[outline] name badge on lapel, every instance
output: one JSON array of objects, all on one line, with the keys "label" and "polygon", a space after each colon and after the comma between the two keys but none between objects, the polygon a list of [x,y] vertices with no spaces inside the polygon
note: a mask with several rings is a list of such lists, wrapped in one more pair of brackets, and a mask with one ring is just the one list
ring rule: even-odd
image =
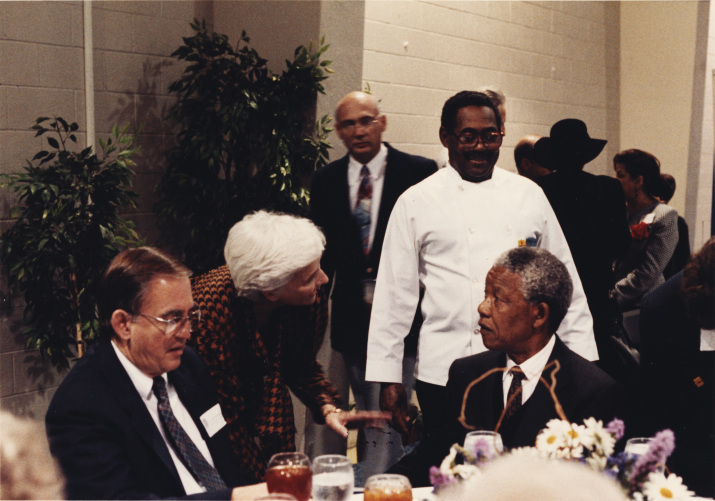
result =
[{"label": "name badge on lapel", "polygon": [[200,419],[209,437],[212,437],[227,424],[222,414],[219,404],[216,404],[202,415]]}]

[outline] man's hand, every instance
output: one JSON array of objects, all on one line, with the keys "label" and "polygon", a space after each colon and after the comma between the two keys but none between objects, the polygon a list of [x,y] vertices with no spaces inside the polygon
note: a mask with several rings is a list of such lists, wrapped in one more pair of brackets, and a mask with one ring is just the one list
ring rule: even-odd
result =
[{"label": "man's hand", "polygon": [[390,412],[392,416],[391,425],[401,433],[408,434],[409,431],[410,419],[407,414],[407,402],[406,393],[404,387],[401,383],[383,383],[381,387],[380,398],[380,408],[384,411]]}]

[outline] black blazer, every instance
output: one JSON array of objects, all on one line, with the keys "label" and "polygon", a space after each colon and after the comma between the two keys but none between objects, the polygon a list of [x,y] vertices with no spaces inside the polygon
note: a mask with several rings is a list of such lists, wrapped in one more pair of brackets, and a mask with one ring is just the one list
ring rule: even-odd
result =
[{"label": "black blazer", "polygon": [[606,315],[609,291],[613,288],[614,282],[612,263],[615,258],[628,250],[631,240],[630,231],[628,227],[624,194],[619,181],[607,176],[596,176],[581,170],[563,170],[539,178],[535,181],[541,186],[551,205],[561,226],[570,249],[595,321]]},{"label": "black blazer", "polygon": [[[185,497],[185,492],[166,445],[139,394],[122,366],[108,340],[102,340],[84,355],[66,377],[53,397],[46,416],[46,427],[52,453],[58,460],[66,479],[67,495],[69,499],[144,499]],[[209,438],[199,417],[218,403],[208,370],[195,352],[186,346],[180,367],[167,375],[206,441],[217,469],[228,486],[233,487],[249,483],[249,477],[230,460],[226,426]],[[222,491],[192,495],[196,499],[230,499],[231,489]]]},{"label": "black blazer", "polygon": [[[555,393],[567,417],[571,422],[579,424],[588,417],[600,418],[606,424],[615,417],[626,419],[625,393],[622,387],[594,364],[572,351],[557,337],[549,362],[558,359],[562,367],[556,375],[557,382]],[[501,351],[489,351],[455,360],[450,367],[447,389],[452,407],[453,422],[445,424],[445,432],[433,443],[421,444],[389,471],[407,475],[415,486],[429,485],[429,467],[439,465],[453,443],[463,444],[464,438],[468,430],[458,422],[464,393],[470,383],[492,369],[506,367],[506,355]],[[499,432],[506,448],[534,446],[538,434],[550,419],[559,419],[549,390],[540,382],[533,394],[517,413],[502,422]],[[504,407],[503,398],[502,371],[496,371],[471,388],[465,410],[466,422],[477,429],[494,430]],[[550,383],[546,370],[541,376]]]},{"label": "black blazer", "polygon": [[332,294],[331,345],[337,351],[365,355],[367,347],[367,335],[369,324],[370,310],[363,300],[362,280],[367,277],[375,278],[377,271],[385,233],[390,214],[399,196],[410,187],[437,171],[437,165],[433,160],[400,152],[386,143],[388,150],[387,161],[378,218],[373,244],[369,255],[365,257],[358,228],[354,220],[350,204],[348,180],[349,154],[314,172],[311,191],[310,218],[324,231],[327,242],[321,265],[330,279],[335,281]]}]

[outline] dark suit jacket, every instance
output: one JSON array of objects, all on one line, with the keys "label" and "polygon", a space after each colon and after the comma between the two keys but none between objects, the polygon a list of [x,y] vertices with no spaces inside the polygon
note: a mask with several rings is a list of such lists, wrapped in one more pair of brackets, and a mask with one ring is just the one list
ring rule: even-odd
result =
[{"label": "dark suit jacket", "polygon": [[685,484],[700,496],[712,497],[715,493],[715,352],[700,352],[700,325],[689,317],[680,291],[683,275],[682,270],[646,296],[641,305],[640,321],[642,386],[634,405],[638,405],[638,434],[648,436],[662,429],[669,428],[675,433],[676,449],[668,461],[669,468],[683,479]]},{"label": "dark suit jacket", "polygon": [[363,300],[362,280],[367,277],[375,278],[377,271],[386,228],[391,212],[398,197],[408,188],[437,171],[437,164],[432,160],[398,151],[385,142],[388,149],[387,161],[378,217],[373,244],[369,255],[365,257],[358,228],[354,220],[350,204],[348,180],[348,170],[349,154],[333,162],[315,172],[312,183],[310,217],[325,233],[327,243],[321,264],[328,277],[335,280],[332,296],[331,345],[336,351],[362,354],[366,354],[370,310]]},{"label": "dark suit jacket", "polygon": [[566,170],[555,172],[537,179],[549,201],[558,219],[567,241],[586,294],[595,322],[608,301],[608,294],[614,283],[614,276],[612,270],[612,261],[629,248],[631,239],[627,221],[625,198],[619,181],[607,176],[596,176],[581,170]]},{"label": "dark suit jacket", "polygon": [[[53,397],[46,416],[46,425],[51,450],[59,462],[67,481],[67,494],[69,499],[144,499],[185,497],[185,492],[166,445],[139,394],[122,366],[108,340],[102,340],[84,355],[64,380]],[[209,438],[199,417],[218,403],[207,368],[194,351],[186,346],[179,369],[168,373],[169,378],[206,441],[217,469],[229,487],[250,483],[240,468],[231,462],[226,426]],[[227,490],[190,496],[199,499],[229,499],[231,491]]]},{"label": "dark suit jacket", "polygon": [[[601,420],[606,424],[615,417],[624,418],[625,408],[625,394],[620,385],[595,365],[572,351],[557,337],[549,362],[557,359],[562,366],[556,376],[557,383],[555,393],[568,419],[578,424],[590,416]],[[438,466],[453,443],[462,444],[467,431],[457,420],[460,414],[464,393],[470,383],[492,369],[506,367],[506,355],[498,351],[489,351],[459,359],[453,362],[450,368],[447,389],[452,407],[453,422],[444,424],[448,431],[439,439],[442,443],[418,447],[415,452],[419,457],[407,456],[389,471],[408,475],[415,485],[427,485],[429,466]],[[534,446],[537,435],[550,419],[559,419],[549,390],[540,382],[533,394],[515,414],[503,421],[499,432],[506,448]],[[495,372],[471,388],[464,413],[467,422],[478,429],[494,430],[503,409],[503,397],[502,372]],[[541,376],[550,383],[546,370]]]}]

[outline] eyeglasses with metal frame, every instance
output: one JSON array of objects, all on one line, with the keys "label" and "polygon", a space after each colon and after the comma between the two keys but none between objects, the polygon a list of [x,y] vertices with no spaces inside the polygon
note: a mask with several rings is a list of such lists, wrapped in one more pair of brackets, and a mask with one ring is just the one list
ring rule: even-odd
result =
[{"label": "eyeglasses with metal frame", "polygon": [[202,316],[201,311],[197,306],[196,308],[191,310],[185,315],[176,315],[173,317],[168,319],[141,313],[136,314],[151,319],[152,319],[164,325],[164,329],[160,328],[165,336],[171,336],[176,335],[184,326],[188,320],[190,332],[195,332]]},{"label": "eyeglasses with metal frame", "polygon": [[352,133],[359,127],[363,129],[367,129],[371,127],[378,122],[379,115],[374,117],[370,116],[362,117],[356,121],[352,120],[346,120],[339,123],[338,125],[341,130],[347,133]]}]

